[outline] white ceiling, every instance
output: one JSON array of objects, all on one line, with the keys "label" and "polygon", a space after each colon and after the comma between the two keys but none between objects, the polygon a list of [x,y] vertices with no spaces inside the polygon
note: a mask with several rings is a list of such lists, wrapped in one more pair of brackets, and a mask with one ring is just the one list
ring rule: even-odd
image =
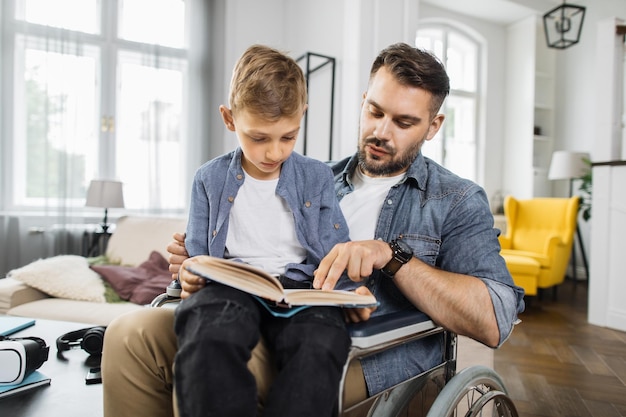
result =
[{"label": "white ceiling", "polygon": [[555,7],[559,4],[558,0],[421,0],[431,5],[474,17],[493,22],[503,24],[508,24],[533,14],[538,13],[542,14]]}]

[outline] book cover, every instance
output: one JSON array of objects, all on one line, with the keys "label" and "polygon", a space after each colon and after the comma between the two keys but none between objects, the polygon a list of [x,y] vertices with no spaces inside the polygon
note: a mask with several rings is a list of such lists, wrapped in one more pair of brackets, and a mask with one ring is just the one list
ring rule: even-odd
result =
[{"label": "book cover", "polygon": [[324,291],[317,289],[284,289],[277,277],[271,275],[260,269],[244,263],[215,257],[206,257],[202,263],[196,263],[187,267],[190,272],[209,280],[218,282],[249,293],[262,300],[269,301],[268,306],[274,315],[291,316],[295,311],[284,312],[278,309],[289,309],[293,307],[315,306],[369,307],[377,305],[377,301],[374,296],[358,294],[352,291],[335,290],[331,291]]},{"label": "book cover", "polygon": [[19,331],[34,325],[36,320],[29,318],[10,316],[0,316],[0,336],[8,336]]},{"label": "book cover", "polygon": [[51,380],[52,379],[38,371],[34,371],[23,379],[21,383],[13,385],[0,385],[0,399],[14,395],[43,386],[50,384]]}]

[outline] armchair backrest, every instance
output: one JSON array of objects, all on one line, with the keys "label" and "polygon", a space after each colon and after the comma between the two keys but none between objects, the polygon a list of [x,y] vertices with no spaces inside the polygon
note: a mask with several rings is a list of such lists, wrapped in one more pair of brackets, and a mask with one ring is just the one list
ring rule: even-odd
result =
[{"label": "armchair backrest", "polygon": [[524,200],[518,200],[511,196],[506,196],[504,204],[504,210],[507,221],[507,232],[505,237],[509,244],[509,249],[520,250],[541,253],[545,253],[548,246],[547,241],[552,237],[557,236],[565,247],[571,248],[576,227],[579,197],[575,196],[570,198],[535,198]]}]

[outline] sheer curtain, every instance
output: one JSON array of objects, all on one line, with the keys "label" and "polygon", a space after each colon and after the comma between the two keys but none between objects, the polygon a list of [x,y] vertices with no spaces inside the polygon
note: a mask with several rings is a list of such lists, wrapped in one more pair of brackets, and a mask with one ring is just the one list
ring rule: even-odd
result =
[{"label": "sheer curtain", "polygon": [[[46,220],[44,225],[55,230],[67,229],[67,225],[82,222],[82,208],[89,174],[94,172],[98,147],[97,115],[99,98],[95,87],[100,81],[98,77],[98,49],[84,44],[74,32],[41,25],[21,24],[22,31],[16,32],[14,55],[14,109],[13,174],[13,206],[18,208],[42,213]],[[58,235],[55,247],[62,252],[70,251],[67,235]]]}]

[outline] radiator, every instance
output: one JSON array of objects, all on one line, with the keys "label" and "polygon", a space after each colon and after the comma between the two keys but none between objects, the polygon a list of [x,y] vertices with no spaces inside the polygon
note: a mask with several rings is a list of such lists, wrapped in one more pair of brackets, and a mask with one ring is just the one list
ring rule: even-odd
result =
[{"label": "radiator", "polygon": [[[86,256],[95,232],[100,227],[95,224],[47,224],[51,220],[43,216],[0,216],[0,278],[4,277],[11,270],[25,265],[35,260],[63,254],[73,254]],[[92,257],[102,252],[106,243],[105,239],[101,239],[93,248]]]},{"label": "radiator", "polygon": [[86,255],[85,241],[88,237],[91,231],[86,226],[88,225],[55,225],[51,228],[43,231],[46,239],[48,252],[47,257],[59,255],[71,254],[78,255]]}]

